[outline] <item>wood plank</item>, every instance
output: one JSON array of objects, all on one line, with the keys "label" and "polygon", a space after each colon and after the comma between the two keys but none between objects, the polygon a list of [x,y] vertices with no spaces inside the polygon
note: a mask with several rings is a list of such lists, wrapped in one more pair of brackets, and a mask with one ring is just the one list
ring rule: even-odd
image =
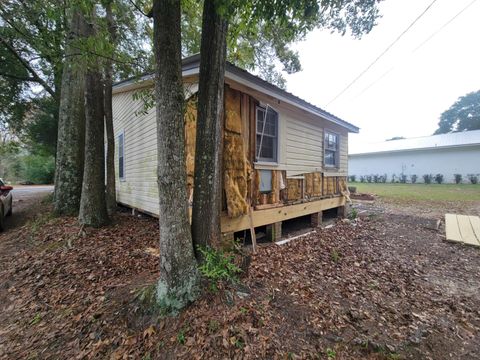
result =
[{"label": "wood plank", "polygon": [[446,214],[445,216],[446,240],[461,242],[462,241],[462,237],[459,230],[458,225],[457,216],[454,214]]},{"label": "wood plank", "polygon": [[251,236],[253,251],[253,253],[256,253],[256,249],[257,245],[256,238],[255,230],[253,222],[253,211],[252,207],[249,207],[249,215],[248,213],[249,219],[249,223]]},{"label": "wood plank", "polygon": [[469,216],[469,219],[473,230],[475,234],[476,238],[480,245],[480,217],[476,216]]},{"label": "wood plank", "polygon": [[462,242],[469,245],[480,246],[479,242],[477,240],[472,228],[469,217],[464,215],[457,215],[458,226],[459,226],[460,233],[462,237]]},{"label": "wood plank", "polygon": [[[317,212],[345,205],[345,197],[341,196],[304,203],[269,209],[253,211],[253,226],[255,227],[267,225],[286,220],[311,214]],[[250,222],[249,215],[245,215],[235,218],[230,218],[224,214],[221,219],[221,230],[223,233],[228,232],[232,232],[249,229],[250,227]]]}]

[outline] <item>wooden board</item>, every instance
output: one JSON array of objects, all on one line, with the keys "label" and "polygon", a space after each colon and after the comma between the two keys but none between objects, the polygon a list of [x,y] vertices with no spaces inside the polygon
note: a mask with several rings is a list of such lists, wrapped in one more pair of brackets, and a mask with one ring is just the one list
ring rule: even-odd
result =
[{"label": "wooden board", "polygon": [[451,214],[445,214],[446,240],[463,243],[469,245],[476,246],[480,246],[480,218],[476,216],[471,216]]},{"label": "wooden board", "polygon": [[[346,201],[344,196],[308,202],[269,209],[254,211],[252,215],[253,219],[253,227],[256,227],[271,224],[282,221],[311,214],[317,212],[328,209],[344,206]],[[245,215],[235,218],[230,218],[224,214],[221,218],[221,229],[222,233],[238,231],[248,229],[251,227],[249,215]]]}]

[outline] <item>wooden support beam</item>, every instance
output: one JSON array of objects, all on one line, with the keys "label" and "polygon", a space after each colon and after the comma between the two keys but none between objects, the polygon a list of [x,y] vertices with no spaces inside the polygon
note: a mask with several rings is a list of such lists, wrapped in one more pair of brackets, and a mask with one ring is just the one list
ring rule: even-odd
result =
[{"label": "wooden support beam", "polygon": [[[263,226],[286,220],[311,214],[325,210],[342,206],[344,206],[346,201],[344,197],[341,196],[304,203],[269,209],[253,211],[252,214],[252,223],[253,227]],[[221,220],[221,232],[234,232],[251,228],[250,215],[245,215],[235,218],[230,218],[225,214],[223,214]]]}]

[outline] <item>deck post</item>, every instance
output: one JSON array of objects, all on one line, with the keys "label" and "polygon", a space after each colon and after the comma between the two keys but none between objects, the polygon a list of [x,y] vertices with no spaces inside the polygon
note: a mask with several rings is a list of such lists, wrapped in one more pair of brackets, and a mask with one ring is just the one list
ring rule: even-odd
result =
[{"label": "deck post", "polygon": [[323,221],[323,211],[319,211],[321,212],[318,212],[311,214],[311,227],[316,228],[321,226]]},{"label": "deck post", "polygon": [[222,250],[232,250],[234,246],[234,232],[229,232],[227,233],[223,233],[221,234],[221,238],[220,245]]},{"label": "deck post", "polygon": [[347,205],[343,205],[345,206],[341,206],[337,207],[337,217],[340,218],[345,218],[347,214],[348,208],[347,210]]},{"label": "deck post", "polygon": [[280,240],[282,236],[282,222],[277,222],[266,226],[266,235],[268,240],[274,242]]}]

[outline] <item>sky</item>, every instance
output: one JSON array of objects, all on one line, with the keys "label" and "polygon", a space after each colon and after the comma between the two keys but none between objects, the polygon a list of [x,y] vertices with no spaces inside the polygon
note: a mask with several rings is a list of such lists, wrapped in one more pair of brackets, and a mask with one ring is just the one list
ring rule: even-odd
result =
[{"label": "sky", "polygon": [[459,12],[472,2],[472,0],[438,0],[422,17],[380,60],[342,95],[332,102],[335,97],[370,64],[431,4],[432,0],[386,0],[380,4],[381,17],[371,32],[358,40],[347,34],[343,36],[326,30],[316,30],[307,35],[306,39],[292,47],[299,52],[303,71],[287,76],[287,90],[308,101],[359,127],[361,133],[349,135],[350,151],[361,149],[363,144],[383,141],[394,136],[412,137],[429,136],[436,130],[440,114],[447,109],[460,97],[472,91],[480,90],[480,1],[476,1],[449,24],[436,33],[441,28]]}]

